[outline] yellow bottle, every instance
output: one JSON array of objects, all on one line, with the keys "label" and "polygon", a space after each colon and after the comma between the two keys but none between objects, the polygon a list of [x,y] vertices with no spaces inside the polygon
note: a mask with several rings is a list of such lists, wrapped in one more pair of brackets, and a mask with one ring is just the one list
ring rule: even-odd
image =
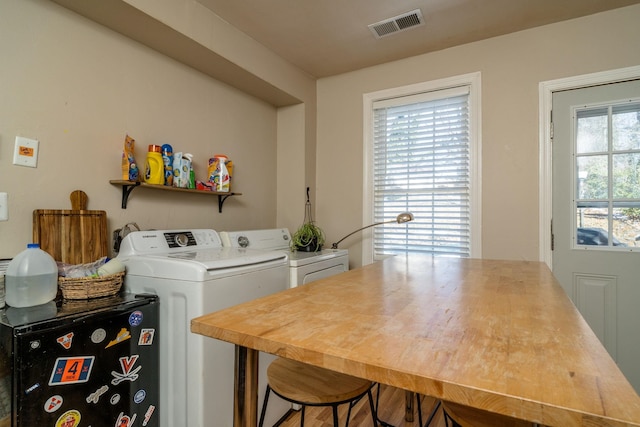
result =
[{"label": "yellow bottle", "polygon": [[155,145],[149,145],[146,161],[145,180],[148,184],[164,185],[164,164],[161,152],[161,146]]}]

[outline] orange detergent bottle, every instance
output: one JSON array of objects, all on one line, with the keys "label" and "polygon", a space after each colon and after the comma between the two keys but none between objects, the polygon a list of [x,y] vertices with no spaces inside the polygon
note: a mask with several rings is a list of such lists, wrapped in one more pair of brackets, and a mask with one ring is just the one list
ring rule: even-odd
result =
[{"label": "orange detergent bottle", "polygon": [[209,160],[208,179],[213,185],[214,191],[221,192],[230,192],[232,169],[232,162],[224,155],[217,154]]}]

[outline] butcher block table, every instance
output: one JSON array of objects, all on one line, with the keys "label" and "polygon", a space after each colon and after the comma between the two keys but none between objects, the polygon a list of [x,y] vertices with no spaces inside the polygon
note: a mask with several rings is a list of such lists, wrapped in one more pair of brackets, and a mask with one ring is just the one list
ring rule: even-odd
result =
[{"label": "butcher block table", "polygon": [[578,426],[640,426],[640,399],[544,263],[534,262],[412,257],[396,257],[194,319],[190,325],[193,332],[236,344],[235,427],[255,426],[257,415],[257,376],[258,350],[445,400],[549,426],[565,427]]}]

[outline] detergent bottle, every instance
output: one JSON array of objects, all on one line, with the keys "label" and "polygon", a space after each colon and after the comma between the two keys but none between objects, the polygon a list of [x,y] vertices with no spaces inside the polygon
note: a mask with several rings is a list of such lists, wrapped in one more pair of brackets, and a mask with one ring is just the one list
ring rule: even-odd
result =
[{"label": "detergent bottle", "polygon": [[168,144],[163,144],[161,150],[162,148],[162,154],[164,169],[164,185],[169,186],[173,186],[173,180],[174,176],[173,167],[173,150],[172,146]]},{"label": "detergent bottle", "polygon": [[221,192],[230,192],[230,187],[231,173],[228,166],[231,163],[226,155],[217,154],[209,160],[209,181],[213,183],[214,191]]},{"label": "detergent bottle", "polygon": [[219,171],[220,177],[220,181],[219,185],[218,192],[230,192],[230,175],[226,166],[226,162],[228,159],[224,156],[220,156],[219,166],[220,172]]},{"label": "detergent bottle", "polygon": [[186,183],[185,187],[191,189],[196,189],[195,180],[195,172],[193,168],[193,155],[190,153],[184,153],[183,156],[183,170],[185,182]]},{"label": "detergent bottle", "polygon": [[152,184],[163,185],[165,181],[164,163],[161,152],[161,147],[157,145],[149,145],[146,160],[145,182]]}]

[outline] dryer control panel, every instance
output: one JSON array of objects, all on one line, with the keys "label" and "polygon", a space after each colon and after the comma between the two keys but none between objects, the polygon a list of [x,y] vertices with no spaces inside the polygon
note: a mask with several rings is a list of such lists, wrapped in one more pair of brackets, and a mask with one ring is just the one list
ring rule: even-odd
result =
[{"label": "dryer control panel", "polygon": [[288,229],[284,228],[278,229],[249,230],[243,231],[220,232],[220,237],[225,247],[242,248],[248,248],[262,250],[289,250],[291,237]]}]

